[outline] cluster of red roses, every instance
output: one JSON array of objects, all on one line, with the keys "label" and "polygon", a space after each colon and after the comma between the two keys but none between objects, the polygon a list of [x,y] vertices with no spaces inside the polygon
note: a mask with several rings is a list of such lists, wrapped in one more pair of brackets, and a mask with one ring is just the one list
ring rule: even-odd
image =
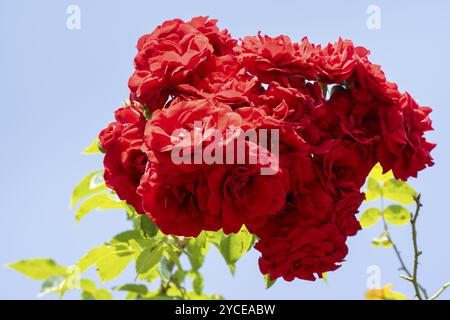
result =
[{"label": "cluster of red roses", "polygon": [[[238,232],[244,225],[260,239],[255,248],[262,253],[259,263],[261,271],[272,279],[283,277],[287,282],[297,278],[311,280],[325,272],[337,269],[347,253],[346,238],[356,234],[361,227],[355,215],[364,197],[360,190],[373,166],[379,162],[385,171],[392,170],[396,178],[405,180],[433,163],[430,152],[435,146],[424,139],[424,132],[432,129],[429,117],[430,108],[419,106],[408,93],[400,93],[394,83],[388,82],[379,66],[371,63],[368,58],[370,52],[362,47],[355,47],[351,41],[339,39],[336,43],[323,47],[312,44],[305,38],[299,43],[292,42],[287,36],[272,37],[259,35],[237,41],[225,30],[219,30],[215,20],[199,17],[187,22],[177,19],[165,22],[151,33],[138,39],[135,71],[129,80],[130,104],[117,110],[115,114],[116,120],[100,133],[100,143],[104,153],[105,178],[107,185],[139,212],[147,214],[165,234],[196,237],[202,230],[216,231],[222,228],[226,234]],[[227,128],[279,129],[279,166],[275,175],[260,175],[260,168],[266,164],[174,164],[170,154],[177,142],[171,133],[180,128],[193,134],[195,121],[202,123],[202,130],[214,129],[224,133]]]}]

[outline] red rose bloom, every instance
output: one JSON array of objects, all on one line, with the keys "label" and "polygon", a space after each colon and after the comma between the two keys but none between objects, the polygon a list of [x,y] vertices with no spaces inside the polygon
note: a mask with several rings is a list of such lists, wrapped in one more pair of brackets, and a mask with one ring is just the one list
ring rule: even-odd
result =
[{"label": "red rose bloom", "polygon": [[[207,178],[209,187],[209,193],[208,208],[213,215],[221,215],[223,220],[223,229],[226,234],[238,232],[244,224],[249,228],[256,228],[264,225],[270,215],[277,213],[284,206],[286,194],[289,185],[286,173],[277,168],[272,168],[276,174],[270,175],[261,175],[261,168],[266,166],[259,164],[257,165],[224,165],[218,166],[211,172]],[[258,150],[253,150],[249,152],[258,152]]]},{"label": "red rose bloom", "polygon": [[317,226],[310,222],[306,221],[291,224],[293,219],[287,219],[289,224],[280,229],[279,233],[273,237],[262,239],[254,246],[262,255],[259,261],[260,270],[262,274],[268,274],[271,280],[275,280],[280,277],[287,281],[291,281],[296,278],[313,281],[317,278],[322,278],[323,273],[336,270],[347,254],[346,237],[342,236],[334,225],[328,224]]},{"label": "red rose bloom", "polygon": [[153,167],[149,167],[142,179],[138,192],[142,197],[143,209],[164,234],[171,234],[179,236],[196,237],[202,230],[215,231],[221,229],[221,221],[220,216],[210,214],[206,209],[206,200],[204,197],[207,191],[207,182],[202,175],[198,175],[194,178],[180,182],[173,179],[159,172]]},{"label": "red rose bloom", "polygon": [[344,40],[340,38],[336,43],[328,45],[320,51],[317,65],[320,72],[320,80],[324,83],[341,83],[348,79],[353,74],[357,61],[355,55],[355,49],[352,42],[349,40]]},{"label": "red rose bloom", "polygon": [[431,121],[428,116],[431,111],[429,107],[420,107],[412,98],[409,94],[404,94],[396,105],[379,109],[382,131],[382,136],[383,142],[379,144],[378,151],[379,160],[385,171],[392,169],[396,178],[405,180],[409,177],[416,177],[418,172],[429,166],[433,166],[433,161],[430,153],[436,145],[425,140],[424,136],[424,132],[432,130]]},{"label": "red rose bloom", "polygon": [[[261,252],[260,270],[273,280],[281,277],[290,282],[295,278],[311,280],[322,277],[323,273],[337,269],[347,254],[346,238],[355,235],[361,228],[356,215],[364,197],[360,190],[373,166],[379,162],[385,171],[392,170],[396,178],[406,180],[433,163],[430,153],[435,146],[424,138],[425,132],[431,130],[430,108],[419,106],[410,95],[400,93],[396,84],[388,81],[381,67],[369,61],[369,51],[341,38],[335,43],[322,46],[310,43],[306,37],[297,43],[284,35],[273,37],[259,35],[242,38],[239,42],[206,17],[198,17],[185,22],[179,19],[167,21],[138,40],[134,72],[129,81],[131,105],[115,111],[116,120],[100,133],[100,143],[104,153],[105,183],[122,199],[150,217],[163,233],[191,237],[197,237],[202,230],[215,231],[222,229],[226,234],[237,232],[244,226],[260,239],[255,248]],[[266,152],[270,161],[261,157],[261,151]],[[246,147],[236,152],[234,146]]]},{"label": "red rose bloom", "polygon": [[147,163],[147,157],[142,151],[145,124],[146,122],[139,110],[135,105],[122,108],[116,111],[116,118],[117,122],[112,123],[100,133],[99,138],[101,147],[105,151],[104,164],[105,169],[104,176],[106,185],[112,189],[117,193],[118,197],[134,207],[138,213],[142,213],[141,198],[136,192]]}]

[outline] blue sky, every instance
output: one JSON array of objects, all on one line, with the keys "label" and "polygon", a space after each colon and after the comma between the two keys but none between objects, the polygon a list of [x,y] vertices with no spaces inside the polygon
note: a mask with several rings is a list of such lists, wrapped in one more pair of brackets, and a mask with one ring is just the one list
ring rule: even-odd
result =
[{"label": "blue sky", "polygon": [[[71,189],[85,174],[101,167],[101,158],[83,156],[79,153],[112,118],[113,111],[127,96],[127,79],[131,73],[136,41],[140,35],[149,32],[164,20],[177,17],[188,19],[194,16],[205,15],[219,19],[219,26],[228,28],[234,37],[256,34],[260,30],[270,35],[287,34],[297,41],[306,35],[314,43],[326,43],[342,36],[372,50],[372,60],[382,65],[389,79],[399,84],[401,90],[407,90],[422,104],[432,106],[435,132],[428,134],[429,139],[439,144],[433,153],[436,164],[410,183],[423,194],[424,208],[418,225],[420,246],[423,252],[419,273],[422,284],[432,293],[450,279],[450,212],[448,208],[450,172],[450,126],[449,91],[450,2],[446,1],[293,1],[166,1],[46,0],[38,1],[0,0],[0,73],[1,117],[0,134],[2,146],[0,159],[0,264],[33,257],[52,257],[61,264],[70,265],[92,247],[99,245],[127,227],[124,215],[118,212],[92,214],[76,226],[73,212],[68,209]],[[391,250],[371,248],[371,239],[381,233],[381,224],[372,229],[363,231],[349,241],[350,253],[341,269],[329,275],[329,283],[296,281],[289,283],[278,282],[272,289],[266,291],[257,266],[257,252],[251,252],[238,263],[236,276],[232,278],[218,253],[212,250],[203,269],[206,291],[221,293],[227,298],[294,299],[362,299],[366,290],[367,268],[372,264],[380,267],[383,284],[393,283],[395,289],[411,296],[413,291],[407,282],[398,278],[398,265]],[[0,268],[0,299],[35,299],[41,285],[5,268]],[[407,260],[412,261],[409,229],[397,227],[392,231]],[[68,5],[78,5],[81,10],[81,30],[69,30],[66,26]],[[377,5],[381,11],[381,30],[369,30],[366,25],[368,5]],[[118,281],[131,281],[133,270],[129,269]],[[441,296],[450,299],[450,291]]]}]

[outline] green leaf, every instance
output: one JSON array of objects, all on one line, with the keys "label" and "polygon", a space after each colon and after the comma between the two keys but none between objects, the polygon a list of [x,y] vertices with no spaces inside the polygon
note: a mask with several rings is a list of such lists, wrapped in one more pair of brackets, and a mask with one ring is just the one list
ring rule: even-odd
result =
[{"label": "green leaf", "polygon": [[17,271],[30,278],[36,280],[45,280],[52,276],[64,276],[67,272],[67,268],[57,264],[54,260],[50,259],[42,258],[37,258],[39,259],[24,260],[13,263],[6,266],[7,267]]},{"label": "green leaf", "polygon": [[104,282],[109,281],[114,279],[121,274],[135,257],[136,256],[134,252],[125,250],[118,250],[114,247],[106,247],[109,252],[99,258],[96,262],[97,271],[101,281]]},{"label": "green leaf", "polygon": [[274,285],[276,281],[277,280],[270,280],[270,275],[268,274],[267,273],[264,277],[266,288],[267,289],[268,289]]},{"label": "green leaf", "polygon": [[96,265],[97,271],[102,282],[112,280],[122,273],[132,260],[135,259],[138,253],[136,249],[123,244],[120,246],[111,246],[103,245],[93,249],[79,260],[76,266],[78,267],[81,273],[83,272],[93,265]]},{"label": "green leaf", "polygon": [[204,280],[201,274],[197,272],[194,272],[193,275],[193,280],[192,284],[195,294],[196,292],[199,296],[200,295],[203,293],[204,284]]},{"label": "green leaf", "polygon": [[369,208],[363,212],[359,219],[362,228],[368,228],[375,224],[379,219],[381,217],[381,213],[379,209],[377,208]]},{"label": "green leaf", "polygon": [[84,279],[80,279],[80,286],[82,290],[90,292],[96,290],[96,286],[94,282],[93,281],[89,279],[83,278]]},{"label": "green leaf", "polygon": [[171,269],[169,268],[169,264],[168,260],[164,257],[162,257],[162,258],[159,265],[158,271],[162,281],[165,283],[169,282],[171,278]]},{"label": "green leaf", "polygon": [[158,232],[159,230],[157,226],[155,224],[147,215],[144,214],[139,216],[139,227],[142,233],[145,237],[150,238],[154,237]]},{"label": "green leaf", "polygon": [[95,284],[92,280],[86,279],[81,279],[81,289],[83,290],[82,295],[82,299],[85,300],[112,300],[112,295],[108,290],[104,289],[97,289]]},{"label": "green leaf", "polygon": [[383,196],[388,199],[395,201],[399,203],[408,205],[414,203],[414,196],[416,196],[416,191],[405,182],[395,179],[391,179],[384,183],[382,188]]},{"label": "green leaf", "polygon": [[205,257],[209,249],[210,245],[207,233],[203,232],[196,238],[190,239],[186,248],[187,252],[189,253],[188,257],[191,264],[193,270],[195,271],[199,270],[202,266],[204,262]]},{"label": "green leaf", "polygon": [[59,292],[64,281],[65,281],[65,277],[63,276],[51,276],[45,280],[42,284],[40,292],[38,296],[40,297],[45,296],[45,295]]},{"label": "green leaf", "polygon": [[385,182],[389,180],[394,177],[392,171],[389,171],[384,174],[383,175],[383,170],[382,166],[378,163],[378,164],[374,166],[374,167],[370,173],[369,176],[379,182]]},{"label": "green leaf", "polygon": [[140,232],[136,230],[127,230],[129,231],[125,231],[118,234],[110,241],[111,244],[126,243],[131,243],[132,240],[138,241],[143,239],[142,238]]},{"label": "green leaf", "polygon": [[249,233],[246,229],[242,229],[239,233],[235,234],[231,234],[224,237],[220,243],[220,251],[226,262],[230,268],[233,275],[235,271],[235,264],[251,247],[253,243],[253,235]]},{"label": "green leaf", "polygon": [[95,248],[94,248],[81,258],[76,265],[80,268],[81,273],[85,271],[90,267],[96,263],[101,257],[105,256],[110,253],[110,249],[107,246],[103,245],[102,246]]},{"label": "green leaf", "polygon": [[379,185],[378,181],[371,177],[369,177],[368,180],[367,185],[367,189],[365,192],[366,201],[373,201],[378,199],[382,196],[381,189],[380,185]]},{"label": "green leaf", "polygon": [[155,247],[149,247],[144,249],[139,256],[136,262],[136,271],[138,275],[143,275],[150,271],[161,261],[163,254],[163,250],[161,246],[157,246]]},{"label": "green leaf", "polygon": [[104,289],[97,289],[94,294],[93,297],[94,295],[95,300],[112,300],[113,298],[111,294],[108,290]]},{"label": "green leaf", "polygon": [[120,209],[124,209],[124,205],[115,195],[111,194],[98,194],[89,198],[80,205],[75,214],[77,223],[86,215],[94,210],[101,210]]},{"label": "green leaf", "polygon": [[103,170],[98,170],[89,174],[79,182],[79,184],[73,189],[70,207],[72,209],[78,201],[83,198],[102,191],[107,189],[103,177]]},{"label": "green leaf", "polygon": [[83,150],[82,154],[89,155],[94,154],[98,154],[102,153],[102,151],[100,147],[99,140],[98,138],[95,138],[89,146]]},{"label": "green leaf", "polygon": [[132,292],[136,293],[140,295],[145,295],[148,293],[148,289],[147,286],[140,284],[125,284],[115,288],[115,290],[120,291],[125,291]]},{"label": "green leaf", "polygon": [[403,225],[407,224],[410,220],[411,218],[411,214],[408,209],[402,206],[398,205],[391,205],[384,209],[383,214],[383,215],[387,222],[391,223],[391,224],[400,226]]}]

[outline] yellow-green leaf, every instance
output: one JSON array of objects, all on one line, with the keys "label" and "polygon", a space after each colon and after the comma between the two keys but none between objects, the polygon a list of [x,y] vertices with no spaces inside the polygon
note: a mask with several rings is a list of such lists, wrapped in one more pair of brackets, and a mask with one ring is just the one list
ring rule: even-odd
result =
[{"label": "yellow-green leaf", "polygon": [[84,201],[78,208],[75,214],[77,223],[85,216],[89,213],[94,210],[101,210],[120,209],[124,209],[125,207],[124,203],[113,194],[109,194],[103,193],[105,194],[98,194],[91,197]]},{"label": "yellow-green leaf", "polygon": [[381,217],[381,213],[379,209],[377,208],[369,208],[363,212],[359,220],[362,228],[368,228],[375,224],[379,219]]},{"label": "yellow-green leaf", "polygon": [[222,238],[222,240],[220,243],[220,251],[226,262],[229,266],[232,273],[234,274],[235,270],[235,264],[251,247],[253,243],[253,235],[248,232],[244,227],[239,233],[235,234],[231,234]]},{"label": "yellow-green leaf", "polygon": [[143,250],[140,254],[136,262],[136,271],[138,275],[144,275],[148,272],[151,272],[155,267],[161,260],[163,256],[163,249],[160,245],[156,247],[148,247]]},{"label": "yellow-green leaf", "polygon": [[410,221],[411,217],[409,210],[402,206],[398,205],[391,205],[384,209],[383,214],[383,215],[387,222],[391,223],[391,224],[400,226],[406,224]]},{"label": "yellow-green leaf", "polygon": [[371,177],[369,177],[367,183],[367,188],[365,192],[366,201],[373,201],[378,199],[382,196],[381,189],[380,185],[379,185],[378,181]]},{"label": "yellow-green leaf", "polygon": [[81,180],[81,181],[74,189],[72,193],[70,208],[72,209],[78,201],[83,198],[107,189],[103,177],[103,170],[98,170],[91,173]]},{"label": "yellow-green leaf", "polygon": [[271,281],[269,273],[268,275],[267,273],[264,277],[266,289],[268,289],[274,285],[276,281],[276,279]]},{"label": "yellow-green leaf", "polygon": [[91,144],[83,150],[82,154],[88,155],[93,154],[98,154],[102,153],[102,151],[99,144],[99,139],[97,138],[95,138]]},{"label": "yellow-green leaf", "polygon": [[377,181],[381,182],[385,182],[394,177],[392,171],[389,171],[384,174],[383,175],[383,170],[382,166],[378,163],[379,164],[375,165],[369,175],[371,177]]},{"label": "yellow-green leaf", "polygon": [[395,179],[391,179],[384,183],[382,188],[383,196],[388,199],[395,201],[399,203],[408,205],[414,203],[414,196],[416,196],[416,191],[405,182]]},{"label": "yellow-green leaf", "polygon": [[30,278],[36,280],[45,280],[50,277],[55,276],[64,276],[67,272],[67,268],[57,264],[54,260],[50,259],[42,258],[37,258],[39,259],[24,260],[14,263],[7,265],[7,267],[17,271]]},{"label": "yellow-green leaf", "polygon": [[96,262],[97,271],[101,281],[104,282],[109,281],[114,279],[121,274],[130,263],[135,257],[135,253],[131,251],[122,250],[118,250],[113,247],[106,247],[110,250],[107,254],[99,258]]}]

